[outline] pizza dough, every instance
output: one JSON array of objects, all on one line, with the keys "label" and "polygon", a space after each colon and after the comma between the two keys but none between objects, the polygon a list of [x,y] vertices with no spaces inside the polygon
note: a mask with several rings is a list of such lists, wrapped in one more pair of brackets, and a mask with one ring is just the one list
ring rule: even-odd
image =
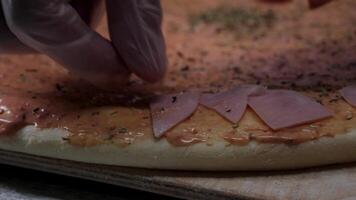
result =
[{"label": "pizza dough", "polygon": [[38,130],[31,125],[19,131],[14,137],[1,138],[0,143],[0,148],[6,150],[26,153],[34,155],[50,157],[90,163],[160,169],[187,170],[269,170],[292,169],[309,167],[330,164],[350,162],[356,160],[356,128],[344,134],[339,135],[333,138],[325,138],[296,145],[278,144],[260,144],[252,142],[245,146],[240,146],[232,145],[226,146],[226,141],[217,141],[214,145],[208,146],[205,144],[197,144],[186,147],[174,147],[165,140],[149,140],[131,145],[125,148],[119,148],[114,145],[103,145],[82,148],[73,146],[64,141],[63,138],[68,134],[65,130],[55,129]]},{"label": "pizza dough", "polygon": [[[118,139],[127,139],[128,145],[114,144],[114,138],[102,132],[98,134],[105,142],[98,142],[89,137],[98,131],[98,127],[86,125],[87,136],[78,134],[70,140],[71,133],[64,129],[53,128],[57,125],[61,127],[74,121],[80,121],[75,115],[65,118],[64,122],[39,129],[33,126],[29,126],[0,137],[0,149],[36,155],[90,163],[160,169],[187,170],[268,170],[291,169],[356,161],[356,136],[355,109],[335,95],[335,91],[346,85],[354,84],[356,68],[353,67],[356,41],[349,34],[354,32],[352,21],[356,16],[354,1],[346,1],[313,13],[299,10],[302,6],[296,2],[284,10],[278,9],[274,11],[280,20],[261,37],[257,34],[249,33],[241,40],[235,41],[234,34],[211,32],[212,27],[203,24],[196,32],[187,31],[185,7],[178,12],[170,12],[169,9],[179,9],[176,4],[165,3],[167,9],[165,26],[168,37],[167,45],[171,64],[165,83],[165,87],[140,85],[139,81],[133,82],[131,90],[136,91],[141,87],[146,91],[164,94],[191,89],[202,91],[216,91],[227,89],[240,84],[258,84],[285,89],[294,89],[313,93],[313,98],[320,101],[335,112],[337,117],[321,122],[322,127],[318,123],[304,125],[296,129],[286,129],[273,138],[266,127],[250,110],[238,127],[211,110],[199,108],[190,121],[181,123],[162,139],[155,139],[152,134],[148,109],[139,110],[129,107],[118,110],[120,115],[111,122],[126,127],[118,127],[118,133],[129,134],[132,129],[138,135]],[[70,86],[77,86],[77,81],[72,79],[60,68],[43,56],[7,56],[0,56],[1,94],[16,91],[25,92],[29,90],[35,94],[39,91],[45,95],[52,94],[52,99],[48,102],[53,104],[66,100],[68,91],[77,91]],[[226,138],[226,134],[236,128],[249,128],[255,136],[251,139],[242,134],[240,138]],[[194,12],[217,5],[219,1],[190,4],[190,1],[181,0],[179,5],[191,5]],[[84,112],[89,115],[97,115],[98,111],[109,113],[118,109],[109,102],[110,108],[100,108]],[[189,138],[183,138],[188,144],[179,143],[179,134],[187,130]],[[92,99],[88,98],[93,90],[89,89],[89,94],[79,101],[84,104],[90,103]],[[70,112],[79,107],[75,104],[65,108]],[[107,123],[101,118],[94,118],[90,122]],[[305,135],[298,135],[295,131],[305,129]],[[246,1],[237,1],[243,6],[251,3]],[[141,139],[139,133],[143,133],[148,136]],[[298,13],[293,19],[287,16]],[[98,106],[106,106],[101,104],[99,95]],[[296,29],[290,29],[293,25],[298,25]],[[177,25],[180,29],[175,29],[172,25]],[[42,111],[35,108],[31,111]],[[322,129],[318,132],[315,127]]]}]

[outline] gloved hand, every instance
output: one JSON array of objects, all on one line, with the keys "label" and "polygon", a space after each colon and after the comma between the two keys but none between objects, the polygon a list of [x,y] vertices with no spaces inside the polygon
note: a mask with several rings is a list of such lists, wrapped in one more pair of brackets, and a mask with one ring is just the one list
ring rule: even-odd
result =
[{"label": "gloved hand", "polygon": [[334,0],[309,0],[309,4],[312,9],[318,8]]},{"label": "gloved hand", "polygon": [[128,79],[131,72],[149,82],[156,82],[164,76],[166,66],[165,43],[161,29],[162,15],[160,0],[106,0],[110,35],[112,42],[104,38],[90,28],[89,24],[92,20],[93,8],[99,8],[104,1],[100,0],[1,0],[3,15],[0,11],[0,53],[6,53],[27,52],[33,50],[47,55],[64,66],[70,71],[95,84],[101,86],[119,84]]}]

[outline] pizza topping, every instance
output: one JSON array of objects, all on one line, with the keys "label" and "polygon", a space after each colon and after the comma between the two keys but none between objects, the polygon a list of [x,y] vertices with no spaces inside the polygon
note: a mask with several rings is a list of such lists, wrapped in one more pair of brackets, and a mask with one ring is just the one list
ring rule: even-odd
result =
[{"label": "pizza topping", "polygon": [[25,123],[25,115],[21,113],[23,112],[14,113],[9,109],[8,108],[3,106],[1,109],[2,110],[2,114],[0,116],[0,134],[6,134],[16,130],[18,128],[22,127]]},{"label": "pizza topping", "polygon": [[261,143],[284,143],[297,144],[312,140],[313,140],[319,137],[318,129],[314,128],[304,128],[302,129],[290,130],[275,132],[270,131],[258,132],[255,131],[251,136],[252,139],[257,141]]},{"label": "pizza topping", "polygon": [[312,99],[301,94],[297,92],[286,90],[270,90],[262,95],[256,96],[251,96],[249,99],[248,104],[267,125],[274,130],[277,130],[294,126],[312,122],[324,119],[332,116],[332,113],[325,108],[321,105]]},{"label": "pizza topping", "polygon": [[190,128],[188,129],[184,129],[181,131],[174,131],[170,132],[167,134],[165,136],[169,143],[170,143],[175,146],[185,146],[202,142],[206,142],[207,141],[207,137],[206,133],[202,132],[200,132],[195,128]]},{"label": "pizza topping", "polygon": [[350,104],[355,107],[356,107],[356,86],[350,86],[343,88],[340,92],[343,98]]},{"label": "pizza topping", "polygon": [[21,100],[21,98],[14,96],[0,95],[0,107],[1,111],[0,118],[0,133],[3,134],[9,133],[10,132],[15,130],[13,129],[19,128],[24,125],[25,125],[28,120],[31,116],[27,114],[28,110],[27,108],[28,106],[29,105],[24,102],[24,99]]},{"label": "pizza topping", "polygon": [[263,87],[254,85],[248,85],[244,86],[239,86],[227,91],[215,94],[204,94],[201,96],[200,103],[205,106],[214,110],[227,119],[233,123],[237,123],[243,115],[246,109],[248,102],[248,96],[252,95],[256,95],[264,92],[265,90]]},{"label": "pizza topping", "polygon": [[186,119],[194,113],[198,106],[199,101],[200,93],[187,92],[187,93],[178,94],[174,95],[169,95],[159,96],[154,99],[150,104],[151,113],[154,136],[158,138],[165,134],[167,131]]},{"label": "pizza topping", "polygon": [[238,145],[246,145],[250,142],[250,138],[251,139],[249,134],[245,132],[246,133],[240,134],[237,130],[233,130],[228,132],[227,132],[223,134],[223,138],[231,144]]},{"label": "pizza topping", "polygon": [[346,120],[350,120],[353,119],[353,113],[350,111],[346,111],[345,118]]}]

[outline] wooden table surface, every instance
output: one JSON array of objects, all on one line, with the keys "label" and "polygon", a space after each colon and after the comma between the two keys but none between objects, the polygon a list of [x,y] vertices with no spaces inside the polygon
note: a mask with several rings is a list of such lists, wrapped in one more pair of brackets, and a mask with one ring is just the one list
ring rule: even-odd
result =
[{"label": "wooden table surface", "polygon": [[177,197],[191,199],[356,199],[356,164],[341,165],[301,170],[277,172],[228,172],[224,173],[218,172],[189,172],[148,170],[131,168],[86,164],[76,162],[32,156],[24,154],[4,151],[0,151],[0,163],[7,164],[28,168],[96,181],[114,185],[123,186],[145,191]]}]

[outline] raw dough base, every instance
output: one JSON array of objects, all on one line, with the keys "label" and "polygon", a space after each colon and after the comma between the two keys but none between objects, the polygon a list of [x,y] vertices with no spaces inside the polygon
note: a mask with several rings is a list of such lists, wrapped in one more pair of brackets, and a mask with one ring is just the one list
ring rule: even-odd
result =
[{"label": "raw dough base", "polygon": [[113,145],[101,145],[83,148],[71,145],[62,139],[69,133],[61,129],[48,129],[40,130],[32,126],[27,126],[18,132],[13,136],[4,136],[0,137],[0,149],[26,153],[35,155],[91,163],[135,167],[161,169],[186,170],[267,170],[292,169],[356,161],[356,129],[351,130],[347,133],[335,136],[334,138],[326,137],[296,145],[276,144],[260,144],[255,142],[251,142],[247,145],[243,146],[229,145],[223,141],[217,141],[211,146],[202,143],[193,145],[186,147],[176,147],[171,145],[164,139],[158,141],[150,140],[135,143],[124,148]]}]

